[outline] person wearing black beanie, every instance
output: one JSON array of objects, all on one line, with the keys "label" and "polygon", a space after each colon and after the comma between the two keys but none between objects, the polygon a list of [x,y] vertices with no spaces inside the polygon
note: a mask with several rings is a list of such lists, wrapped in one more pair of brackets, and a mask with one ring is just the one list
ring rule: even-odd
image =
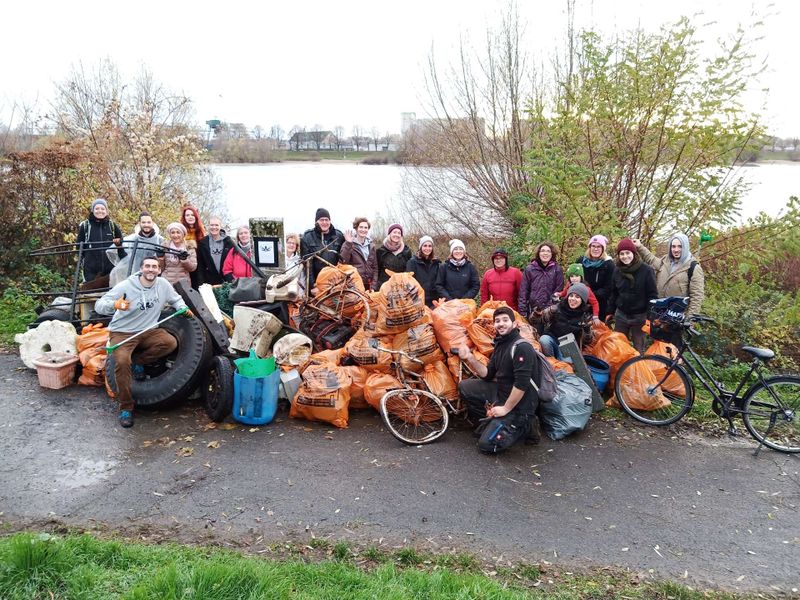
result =
[{"label": "person wearing black beanie", "polygon": [[305,231],[301,239],[300,252],[303,257],[316,253],[315,259],[311,263],[310,276],[307,289],[313,293],[316,279],[319,273],[328,263],[335,265],[339,263],[340,251],[345,240],[344,234],[332,225],[329,211],[324,208],[317,208],[315,215],[315,226]]}]

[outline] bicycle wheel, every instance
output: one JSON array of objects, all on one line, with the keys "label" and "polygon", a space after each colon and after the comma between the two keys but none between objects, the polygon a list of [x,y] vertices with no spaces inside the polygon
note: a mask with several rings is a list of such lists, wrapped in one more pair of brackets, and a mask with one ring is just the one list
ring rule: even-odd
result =
[{"label": "bicycle wheel", "polygon": [[800,452],[800,376],[774,376],[766,379],[766,384],[757,383],[746,393],[743,403],[743,419],[746,427],[753,437],[768,447],[781,452],[792,453]]},{"label": "bicycle wheel", "polygon": [[424,391],[405,388],[389,391],[381,398],[380,407],[381,416],[392,434],[401,442],[411,445],[416,445],[430,443],[442,436],[448,427],[449,415],[442,402],[432,393]]},{"label": "bicycle wheel", "polygon": [[331,290],[308,302],[308,308],[317,312],[327,318],[335,320],[344,319],[348,320],[355,326],[359,325],[369,313],[369,307],[366,296],[362,292],[350,289],[344,290]]},{"label": "bicycle wheel", "polygon": [[615,386],[616,397],[625,412],[638,421],[647,425],[664,426],[674,423],[680,419],[691,409],[694,399],[694,388],[690,379],[682,367],[676,366],[671,369],[672,361],[664,357],[656,355],[643,355],[631,359],[623,364],[616,377]]}]

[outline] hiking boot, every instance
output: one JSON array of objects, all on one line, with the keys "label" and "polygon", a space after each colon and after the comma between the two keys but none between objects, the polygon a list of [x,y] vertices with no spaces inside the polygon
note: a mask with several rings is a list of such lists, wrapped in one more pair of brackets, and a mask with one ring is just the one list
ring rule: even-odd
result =
[{"label": "hiking boot", "polygon": [[539,426],[539,421],[538,416],[534,415],[531,417],[529,431],[524,442],[528,445],[539,445],[541,438]]},{"label": "hiking boot", "polygon": [[133,426],[134,422],[133,415],[131,411],[124,410],[119,413],[118,418],[120,425],[124,428],[129,428]]},{"label": "hiking boot", "polygon": [[138,381],[142,381],[146,379],[146,376],[144,366],[139,364],[131,364],[131,370],[133,379]]}]

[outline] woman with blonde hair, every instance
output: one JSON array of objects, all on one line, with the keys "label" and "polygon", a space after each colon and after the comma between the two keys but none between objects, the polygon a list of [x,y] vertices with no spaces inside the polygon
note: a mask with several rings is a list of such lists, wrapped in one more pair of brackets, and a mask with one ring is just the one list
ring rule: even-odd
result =
[{"label": "woman with blonde hair", "polygon": [[173,285],[182,280],[191,285],[191,275],[197,268],[196,241],[186,241],[186,228],[180,222],[172,222],[167,227],[167,234],[169,238],[168,248],[175,251],[166,253],[163,258],[163,270],[161,275]]}]

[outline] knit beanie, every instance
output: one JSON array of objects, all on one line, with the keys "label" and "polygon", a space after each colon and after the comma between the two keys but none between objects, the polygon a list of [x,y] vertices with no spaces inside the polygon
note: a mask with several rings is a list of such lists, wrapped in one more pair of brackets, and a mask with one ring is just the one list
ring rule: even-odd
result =
[{"label": "knit beanie", "polygon": [[315,215],[315,222],[319,220],[321,218],[326,218],[330,219],[330,214],[328,210],[324,208],[318,208]]},{"label": "knit beanie", "polygon": [[183,224],[179,222],[172,222],[167,226],[166,230],[168,234],[170,233],[172,229],[178,229],[185,236],[187,232],[187,231]]},{"label": "knit beanie", "polygon": [[636,248],[633,242],[630,238],[624,238],[618,243],[617,250],[617,255],[622,251],[626,250],[635,253],[637,252]]},{"label": "knit beanie", "polygon": [[493,321],[497,319],[497,317],[504,314],[508,316],[513,323],[515,320],[514,311],[508,306],[502,306],[498,308],[493,312]]},{"label": "knit beanie", "polygon": [[96,206],[101,205],[105,207],[107,211],[108,209],[108,205],[106,200],[102,198],[97,198],[92,202],[91,207],[91,211],[93,212]]},{"label": "knit beanie", "polygon": [[452,254],[453,250],[456,248],[460,248],[465,251],[466,251],[464,243],[461,240],[457,239],[452,239],[449,243],[450,253]]},{"label": "knit beanie", "polygon": [[391,234],[394,229],[399,229],[402,237],[403,233],[404,235],[403,229],[401,225],[397,223],[392,223],[387,229],[387,236]]},{"label": "knit beanie", "polygon": [[418,249],[422,249],[420,248],[426,243],[431,243],[433,246],[433,240],[431,236],[425,235],[420,238],[419,241]]},{"label": "knit beanie", "polygon": [[507,261],[508,255],[507,251],[503,248],[498,247],[494,251],[491,256],[492,261],[495,257],[500,256],[504,257]]},{"label": "knit beanie", "polygon": [[568,266],[566,272],[566,277],[568,281],[571,276],[575,275],[580,276],[582,280],[584,277],[584,270],[582,265],[578,263],[573,263]]},{"label": "knit beanie", "polygon": [[605,252],[608,244],[608,239],[604,236],[599,234],[592,237],[589,242],[589,245],[595,244],[599,244],[603,247],[603,251]]},{"label": "knit beanie", "polygon": [[585,305],[588,301],[589,295],[589,290],[585,284],[581,283],[575,283],[570,286],[568,290],[568,294],[575,294],[579,296]]}]

